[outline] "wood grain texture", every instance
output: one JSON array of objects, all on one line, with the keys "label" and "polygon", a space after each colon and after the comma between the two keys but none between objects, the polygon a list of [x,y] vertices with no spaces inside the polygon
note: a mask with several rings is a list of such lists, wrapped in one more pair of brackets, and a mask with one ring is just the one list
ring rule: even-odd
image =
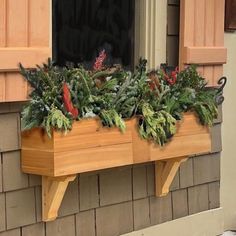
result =
[{"label": "wood grain texture", "polygon": [[109,129],[101,127],[100,123],[96,119],[92,119],[75,122],[74,127],[71,132],[66,135],[56,132],[53,133],[53,138],[49,139],[45,133],[40,129],[34,129],[28,132],[22,132],[22,168],[23,172],[48,176],[61,176],[103,169],[127,165],[136,163],[140,163],[159,160],[163,160],[196,154],[210,152],[211,148],[211,138],[209,133],[209,129],[199,124],[194,114],[189,113],[184,115],[184,120],[178,123],[177,135],[164,147],[160,147],[140,138],[138,133],[135,119],[126,121],[127,131],[123,134],[116,128]]},{"label": "wood grain texture", "polygon": [[226,48],[222,47],[186,47],[184,48],[184,52],[183,59],[184,63],[189,64],[200,64],[198,65],[205,64],[203,65],[210,64],[221,64],[226,63],[227,52]]},{"label": "wood grain texture", "polygon": [[209,85],[212,86],[216,85],[218,80],[223,74],[223,64],[226,63],[227,51],[224,47],[224,0],[182,0],[180,3],[180,48],[179,65],[182,70],[189,64],[198,64],[198,72],[207,80]]},{"label": "wood grain texture", "polygon": [[0,71],[8,71],[19,70],[19,63],[21,62],[24,67],[29,68],[34,68],[37,63],[41,63],[46,62],[47,59],[51,52],[50,48],[44,47],[38,48],[30,47],[12,47],[8,48],[0,48],[0,62],[1,60],[0,67]]},{"label": "wood grain texture", "polygon": [[0,102],[8,102],[23,101],[28,99],[29,88],[27,83],[19,73],[14,71],[18,71],[18,65],[20,61],[26,68],[35,67],[35,64],[39,64],[46,61],[47,58],[51,56],[50,37],[50,0],[4,0],[0,0],[0,76]]},{"label": "wood grain texture", "polygon": [[43,176],[42,179],[42,220],[46,222],[47,221],[51,221],[56,219],[58,215],[58,210],[60,206],[62,201],[69,182],[73,181],[76,177],[76,175],[71,175],[71,176],[52,178]]},{"label": "wood grain texture", "polygon": [[169,189],[172,182],[180,166],[180,164],[188,159],[188,157],[180,157],[178,158],[174,158],[170,160],[164,161],[156,161],[155,164],[155,177],[156,181],[155,182],[156,196],[162,197],[160,196],[165,196],[169,193]]}]

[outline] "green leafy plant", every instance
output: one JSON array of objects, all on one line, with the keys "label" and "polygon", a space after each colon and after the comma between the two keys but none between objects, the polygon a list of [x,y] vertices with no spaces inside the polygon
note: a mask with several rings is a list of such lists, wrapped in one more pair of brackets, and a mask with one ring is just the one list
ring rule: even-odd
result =
[{"label": "green leafy plant", "polygon": [[53,129],[67,133],[72,127],[72,123],[77,120],[93,117],[99,117],[103,125],[109,127],[117,127],[123,132],[125,132],[125,120],[135,116],[139,120],[137,128],[141,137],[150,141],[154,141],[160,145],[164,145],[176,133],[176,122],[182,118],[184,112],[192,111],[196,113],[199,119],[202,124],[211,126],[214,120],[217,116],[217,107],[219,103],[223,101],[222,92],[226,79],[221,79],[219,87],[208,88],[205,80],[198,74],[195,66],[190,66],[179,73],[177,69],[167,73],[166,67],[153,71],[146,71],[146,60],[141,59],[134,73],[123,70],[120,66],[107,68],[102,65],[106,57],[104,51],[96,60],[93,70],[85,70],[81,65],[77,67],[68,66],[62,68],[55,65],[49,59],[47,64],[39,66],[32,70],[27,70],[20,64],[20,69],[22,74],[32,87],[32,91],[30,95],[31,99],[25,107],[22,113],[22,130],[31,129],[35,127],[43,127],[50,137]]}]

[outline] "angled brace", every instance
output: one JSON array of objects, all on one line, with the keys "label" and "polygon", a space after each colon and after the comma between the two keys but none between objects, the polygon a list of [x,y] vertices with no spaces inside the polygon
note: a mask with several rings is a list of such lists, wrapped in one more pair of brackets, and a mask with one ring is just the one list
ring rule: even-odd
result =
[{"label": "angled brace", "polygon": [[45,221],[51,221],[56,219],[58,215],[58,211],[62,201],[67,188],[68,184],[76,178],[76,175],[70,175],[68,176],[56,177],[52,177],[42,176],[42,220]]},{"label": "angled brace", "polygon": [[180,164],[188,159],[188,157],[178,157],[180,158],[169,159],[157,161],[155,163],[155,178],[156,196],[158,196],[159,197],[167,195],[169,193],[169,189],[172,182],[180,166]]}]

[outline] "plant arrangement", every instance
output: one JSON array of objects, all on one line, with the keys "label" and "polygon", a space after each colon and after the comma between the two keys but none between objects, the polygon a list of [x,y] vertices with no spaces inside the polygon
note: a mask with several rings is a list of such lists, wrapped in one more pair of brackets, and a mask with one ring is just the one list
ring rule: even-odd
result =
[{"label": "plant arrangement", "polygon": [[21,73],[29,83],[32,88],[31,99],[24,108],[22,114],[22,127],[24,131],[36,127],[42,127],[50,137],[52,129],[54,129],[65,133],[72,129],[72,125],[74,121],[93,117],[99,118],[104,126],[111,127],[117,126],[123,132],[125,132],[125,120],[133,117],[137,117],[138,132],[142,138],[163,145],[176,133],[176,122],[182,118],[184,112],[192,111],[196,113],[202,125],[206,125],[211,126],[218,113],[217,107],[223,100],[222,91],[227,79],[224,76],[219,82],[219,87],[208,88],[205,80],[198,73],[195,66],[191,66],[180,72],[176,69],[168,72],[166,67],[151,71],[147,71],[146,67],[147,61],[141,58],[135,72],[125,71],[120,66],[108,67],[103,65],[106,58],[106,54],[103,50],[96,59],[92,70],[86,70],[81,64],[77,67],[71,66],[63,67],[59,67],[53,64],[49,58],[48,64],[43,64],[35,69],[27,70],[20,64]]}]

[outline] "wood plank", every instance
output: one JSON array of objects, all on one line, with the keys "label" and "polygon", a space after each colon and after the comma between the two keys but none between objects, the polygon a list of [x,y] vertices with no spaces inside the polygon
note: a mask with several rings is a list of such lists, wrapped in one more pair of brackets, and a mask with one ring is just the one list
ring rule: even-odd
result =
[{"label": "wood plank", "polygon": [[[75,122],[76,129],[61,138],[61,133],[55,132],[52,139],[49,139],[46,134],[38,129],[34,129],[28,132],[22,132],[22,160],[23,170],[28,173],[41,174],[51,176],[58,176],[78,173],[126,165],[166,159],[195,154],[211,152],[211,143],[209,129],[200,125],[197,120],[197,118],[194,114],[190,113],[184,115],[184,121],[178,124],[179,127],[178,132],[170,142],[163,147],[160,147],[140,138],[136,126],[137,120],[133,119],[127,122],[127,134],[121,134],[118,129],[100,128],[98,120],[94,119],[85,120],[81,122]],[[85,130],[91,132],[86,135]],[[96,128],[92,129],[93,124]]]},{"label": "wood plank", "polygon": [[[20,0],[22,1],[16,0],[7,0],[7,46],[12,47],[24,47],[28,45],[28,0]],[[2,63],[3,61],[0,58],[0,60]]]},{"label": "wood plank", "polygon": [[77,135],[66,135],[63,137],[54,139],[54,147],[56,152],[63,152],[70,151],[87,148],[101,147],[104,146],[120,144],[125,143],[131,143],[132,141],[132,135],[131,131],[127,131],[123,133],[122,134],[119,130],[115,130],[108,132],[107,132],[102,130],[97,132],[89,134]]},{"label": "wood plank", "polygon": [[54,132],[54,147],[56,152],[64,151],[70,151],[78,149],[97,147],[117,144],[128,143],[132,143],[132,136],[131,129],[132,121],[126,121],[126,131],[123,133],[116,127],[113,128],[103,127],[99,119],[94,118],[92,119],[86,119],[76,122],[74,122],[72,130],[66,135],[64,135],[60,132]]},{"label": "wood plank", "polygon": [[208,133],[209,132],[209,128],[200,124],[199,119],[194,113],[188,113],[184,114],[183,118],[181,121],[177,121],[177,132],[175,135],[175,137],[181,136],[192,135]]},{"label": "wood plank", "polygon": [[[0,34],[0,48],[6,46],[6,15],[7,11],[6,10],[7,4],[6,0],[0,0]],[[4,102],[5,100],[5,73],[0,73],[0,102]]]},{"label": "wood plank", "polygon": [[214,85],[217,85],[218,80],[222,77],[223,73],[223,66],[221,65],[215,65],[214,68],[214,73],[213,71],[214,75],[213,77],[214,79]]},{"label": "wood plank", "polygon": [[54,146],[54,142],[52,138],[50,139],[46,133],[43,129],[35,128],[28,131],[23,131],[21,135],[22,136],[21,143],[22,149],[28,149],[46,151],[53,151]]},{"label": "wood plank", "polygon": [[[181,18],[180,16],[180,46],[179,67],[183,70],[186,64],[198,64],[198,72],[208,81],[208,85],[215,86],[218,80],[223,74],[223,69],[222,64],[226,63],[227,50],[224,47],[224,0],[182,0],[180,3]],[[213,53],[213,48],[217,49],[221,48],[222,52],[214,52]],[[208,51],[209,46],[212,50]],[[202,51],[205,47],[207,49]]]},{"label": "wood plank", "polygon": [[0,102],[4,102],[5,100],[5,74],[4,73],[0,73]]},{"label": "wood plank", "polygon": [[43,176],[42,179],[42,219],[44,222],[51,221],[56,219],[58,215],[58,211],[62,201],[65,193],[68,186],[69,182],[74,181],[77,175],[73,175],[71,176],[60,177],[54,178]]},{"label": "wood plank", "polygon": [[[50,41],[50,23],[49,25],[51,14],[50,1],[48,0],[40,0],[34,1],[31,0],[29,6],[29,46],[32,47],[49,47]],[[48,56],[48,57],[51,56],[52,51]]]},{"label": "wood plank", "polygon": [[222,64],[226,63],[227,53],[227,49],[223,47],[186,47],[184,48],[183,57],[183,62],[187,64],[204,64],[202,65],[209,64]]},{"label": "wood plank", "polygon": [[161,160],[166,159],[183,156],[193,155],[197,153],[200,154],[207,153],[211,151],[211,141],[210,134],[206,133],[206,134],[191,135],[187,136],[173,137],[173,139],[167,144],[163,147],[158,149],[156,145],[152,145],[150,149],[150,159],[153,160]]},{"label": "wood plank", "polygon": [[195,8],[194,13],[195,13],[194,16],[195,20],[194,18],[195,25],[194,23],[194,46],[204,46],[204,41],[205,37],[204,33],[205,29],[205,0],[195,0],[194,7]]},{"label": "wood plank", "polygon": [[211,66],[206,66],[205,64],[204,68],[204,72],[203,76],[205,79],[208,85],[209,86],[213,86],[214,84],[214,66],[210,65]]},{"label": "wood plank", "polygon": [[76,151],[66,152],[60,152],[55,154],[55,176],[61,176],[69,174],[80,173],[97,170],[128,165],[133,164],[133,159],[132,144],[121,144],[117,145],[106,146],[97,148],[82,149]]},{"label": "wood plank", "polygon": [[214,39],[215,46],[223,46],[224,44],[224,21],[225,5],[225,1],[223,0],[214,0],[216,1],[215,8],[215,21],[214,28],[215,32]]},{"label": "wood plank", "polygon": [[133,162],[136,163],[141,163],[150,161],[150,143],[140,137],[140,136],[137,129],[136,122],[135,122],[133,126],[132,136],[133,150]]},{"label": "wood plank", "polygon": [[207,46],[213,46],[214,44],[214,27],[213,27],[215,23],[215,7],[216,1],[214,0],[208,0],[206,1],[205,2],[205,24],[204,41],[205,41],[204,45]]},{"label": "wood plank", "polygon": [[185,0],[181,0],[180,3],[180,32],[179,36],[180,40],[179,47],[179,66],[180,70],[183,70],[185,66],[183,60],[184,47],[189,46],[194,46],[194,34],[195,16],[194,18],[195,10],[195,6],[194,1]]},{"label": "wood plank", "polygon": [[9,102],[20,101],[28,100],[27,99],[27,90],[28,88],[26,80],[18,73],[16,72],[8,72],[10,73],[6,73],[5,86],[5,100]]},{"label": "wood plank", "polygon": [[[207,0],[209,1],[205,1],[205,18],[206,16],[205,23],[205,28],[204,37],[205,37],[204,41],[205,41],[204,45],[207,46],[214,46],[214,27],[211,26],[214,26],[215,17],[214,12],[215,14],[215,0]],[[214,66],[204,66],[204,77],[208,83],[209,87],[210,86],[214,84]]]},{"label": "wood plank", "polygon": [[184,0],[180,1],[180,3],[181,7],[180,8],[180,28],[181,36],[180,34],[181,41],[183,46],[187,45],[190,46],[194,46],[194,33],[195,17],[194,19],[195,12],[195,8],[194,1]]},{"label": "wood plank", "polygon": [[165,196],[169,193],[169,189],[172,182],[178,170],[180,165],[182,162],[187,160],[187,158],[186,157],[182,157],[180,158],[176,158],[166,161],[156,161],[155,164],[155,174],[156,182],[155,180],[156,186],[156,196],[162,197],[160,196]]},{"label": "wood plank", "polygon": [[1,5],[0,10],[0,47],[5,47],[6,43],[6,11],[7,13],[6,8],[7,5],[6,0],[0,0],[0,7]]},{"label": "wood plank", "polygon": [[42,62],[46,62],[47,58],[51,55],[51,49],[46,47],[45,48],[35,47],[28,48],[26,47],[12,47],[8,48],[0,48],[0,59],[1,63],[0,66],[0,71],[8,71],[19,70],[19,64],[21,62],[25,68],[34,68],[36,64],[41,64]]},{"label": "wood plank", "polygon": [[22,171],[26,173],[48,176],[54,176],[54,154],[53,152],[45,151],[30,149],[25,149],[25,148],[21,150],[21,163]]}]

